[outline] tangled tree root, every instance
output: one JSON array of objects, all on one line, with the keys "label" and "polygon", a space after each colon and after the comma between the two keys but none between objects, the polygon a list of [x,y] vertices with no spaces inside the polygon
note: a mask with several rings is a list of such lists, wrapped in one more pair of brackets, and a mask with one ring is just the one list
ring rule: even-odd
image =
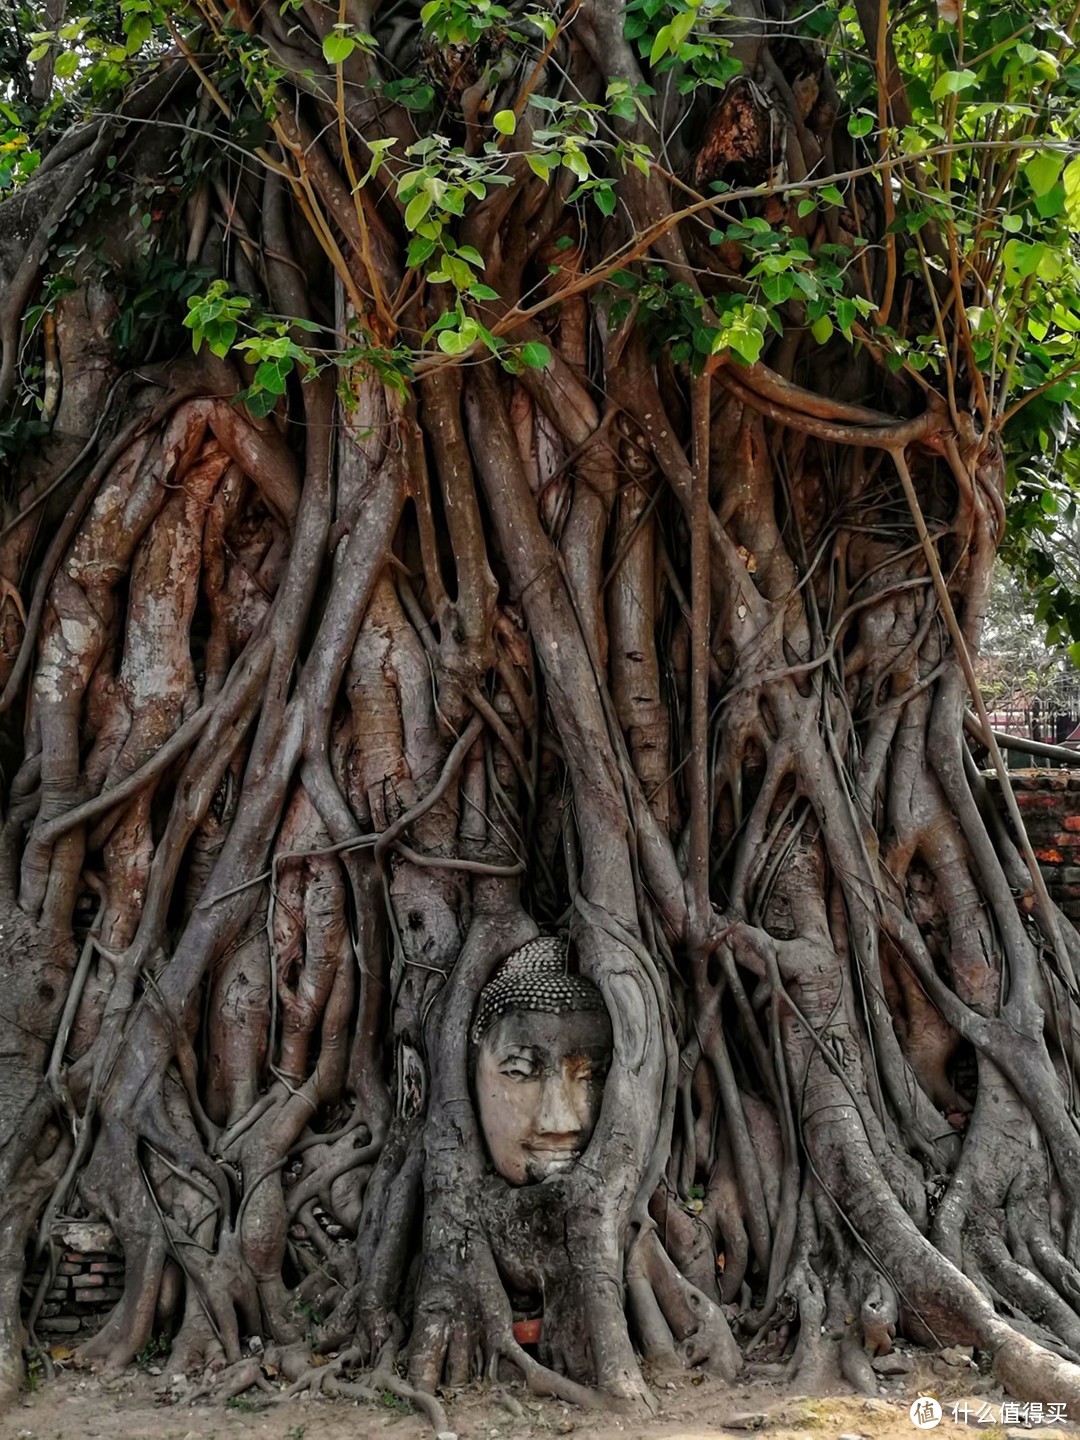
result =
[{"label": "tangled tree root", "polygon": [[[1080,937],[1049,902],[1015,805],[998,815],[964,737],[967,696],[1003,514],[1004,459],[979,393],[962,283],[887,216],[894,182],[853,170],[849,204],[823,217],[769,177],[840,174],[850,146],[823,51],[786,16],[707,17],[747,70],[720,95],[691,94],[638,58],[612,0],[575,0],[531,49],[441,51],[408,6],[370,11],[377,42],[324,64],[343,10],[311,0],[284,23],[279,9],[205,0],[199,64],[182,48],[130,102],[148,151],[112,116],[64,139],[17,199],[32,231],[0,310],[0,404],[15,383],[21,324],[62,214],[108,153],[117,174],[171,173],[177,128],[196,150],[152,237],[173,265],[210,266],[269,323],[351,346],[332,384],[322,353],[258,414],[244,360],[175,361],[182,325],[122,377],[99,255],[133,248],[89,204],[47,313],[50,442],[19,462],[0,539],[0,709],[7,789],[0,841],[0,1404],[18,1387],[46,1294],[20,1314],[23,1268],[49,1253],[58,1214],[104,1217],[125,1251],[124,1296],[78,1357],[112,1375],[160,1335],[182,1368],[224,1367],[190,1398],[309,1394],[406,1402],[448,1434],[439,1388],[514,1370],[534,1393],[644,1416],[656,1404],[645,1375],[701,1366],[734,1383],[749,1358],[809,1386],[833,1366],[865,1394],[896,1336],[980,1346],[1012,1394],[1080,1404]],[[479,993],[500,961],[542,931],[560,933],[604,998],[615,1038],[602,1109],[585,1155],[541,1185],[509,1186],[491,1168],[473,1105],[469,1032]],[[711,228],[722,213],[853,257],[843,282],[886,320],[898,319],[897,269],[918,258],[946,352],[967,356],[940,395],[925,377],[809,341],[802,299],[774,306],[782,336],[752,365],[668,339],[667,327],[745,297],[756,250]],[[417,137],[392,51],[426,66],[456,165],[495,167],[446,218],[448,264],[482,266],[460,304],[481,341],[447,341],[453,303],[408,260],[406,192],[383,181]],[[586,223],[570,165],[529,165],[537,114],[573,93],[606,115],[627,164],[598,190],[603,218]],[[277,79],[254,95],[266,133],[253,170],[236,135],[213,129],[225,100],[213,77],[238,44],[271,58]],[[860,11],[893,115],[906,105],[885,15]],[[623,314],[595,287],[598,275],[632,294]],[[521,1317],[543,1320],[536,1351],[514,1338]],[[711,188],[677,213],[674,181]],[[514,135],[484,133],[499,112],[515,115]],[[441,338],[400,368],[418,337]],[[665,165],[643,160],[660,132]]]}]

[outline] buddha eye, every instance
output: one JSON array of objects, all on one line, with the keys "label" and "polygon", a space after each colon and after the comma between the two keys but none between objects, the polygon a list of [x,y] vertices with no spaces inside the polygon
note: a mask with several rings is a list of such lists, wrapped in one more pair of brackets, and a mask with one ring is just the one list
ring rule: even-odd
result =
[{"label": "buddha eye", "polygon": [[514,1054],[505,1058],[500,1065],[500,1070],[503,1075],[514,1080],[523,1081],[535,1079],[539,1073],[539,1067],[536,1061],[528,1056],[520,1054]]}]

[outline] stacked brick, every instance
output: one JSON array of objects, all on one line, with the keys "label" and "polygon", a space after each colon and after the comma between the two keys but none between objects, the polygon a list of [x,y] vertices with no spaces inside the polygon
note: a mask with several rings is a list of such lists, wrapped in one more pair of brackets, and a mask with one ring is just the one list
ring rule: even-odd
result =
[{"label": "stacked brick", "polygon": [[[1067,917],[1075,923],[1080,922],[1080,769],[1074,770],[1030,770],[1010,772],[1012,787],[1051,897]],[[989,777],[989,783],[996,788],[996,777]]]},{"label": "stacked brick", "polygon": [[[59,1226],[54,1232],[54,1240],[60,1259],[37,1320],[36,1330],[43,1339],[82,1339],[98,1330],[123,1292],[124,1264],[119,1244],[109,1226],[96,1222],[73,1222]],[[40,1272],[28,1276],[28,1288],[35,1293],[42,1276]]]}]

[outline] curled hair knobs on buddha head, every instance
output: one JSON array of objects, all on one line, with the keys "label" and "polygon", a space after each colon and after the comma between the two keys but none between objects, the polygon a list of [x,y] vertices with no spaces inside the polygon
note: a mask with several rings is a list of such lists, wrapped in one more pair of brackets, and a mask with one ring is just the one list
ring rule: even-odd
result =
[{"label": "curled hair knobs on buddha head", "polygon": [[516,950],[499,966],[493,977],[480,993],[471,1033],[472,1044],[478,1045],[489,1029],[506,1014],[515,1011],[537,1012],[557,1015],[580,1011],[602,1011],[606,1009],[601,993],[594,983],[584,976],[567,972],[565,943],[555,936],[541,936]]}]

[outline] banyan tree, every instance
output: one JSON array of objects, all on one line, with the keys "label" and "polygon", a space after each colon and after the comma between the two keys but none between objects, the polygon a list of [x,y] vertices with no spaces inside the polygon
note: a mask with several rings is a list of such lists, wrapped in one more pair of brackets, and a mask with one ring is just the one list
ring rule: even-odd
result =
[{"label": "banyan tree", "polygon": [[116,1371],[153,1339],[171,1346],[170,1371],[215,1369],[219,1394],[256,1382],[255,1334],[289,1382],[349,1395],[390,1388],[448,1429],[438,1388],[505,1372],[542,1394],[643,1408],[658,1371],[702,1365],[728,1377],[761,1360],[804,1382],[836,1373],[872,1391],[871,1358],[896,1338],[976,1347],[1015,1396],[1080,1402],[1080,937],[1049,897],[1002,768],[974,672],[998,547],[1041,589],[1040,617],[1064,638],[1079,606],[1052,575],[1053,526],[1069,522],[1080,162],[1073,158],[1079,65],[1067,6],[1011,0],[890,9],[884,0],[435,0],[47,2],[4,9],[0,150],[0,441],[5,459],[0,555],[0,1393],[10,1393],[37,1347],[62,1218],[107,1221],[124,1252],[123,1297],[77,1358]]}]

